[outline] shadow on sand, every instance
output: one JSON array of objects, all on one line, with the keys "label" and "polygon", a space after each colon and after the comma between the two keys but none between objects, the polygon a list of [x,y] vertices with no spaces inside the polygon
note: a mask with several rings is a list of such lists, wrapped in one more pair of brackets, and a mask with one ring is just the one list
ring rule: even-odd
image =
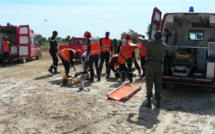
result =
[{"label": "shadow on sand", "polygon": [[156,124],[160,122],[157,118],[160,112],[160,110],[171,111],[178,111],[188,113],[203,115],[215,115],[215,93],[210,90],[210,89],[204,87],[200,87],[180,86],[168,86],[162,93],[161,108],[159,109],[155,108],[153,109],[149,109],[145,107],[144,108],[145,101],[142,103],[139,109],[137,119],[131,119],[137,115],[137,113],[130,113],[127,119],[128,123],[133,123],[141,126],[145,126],[147,128],[152,128],[154,124]]}]

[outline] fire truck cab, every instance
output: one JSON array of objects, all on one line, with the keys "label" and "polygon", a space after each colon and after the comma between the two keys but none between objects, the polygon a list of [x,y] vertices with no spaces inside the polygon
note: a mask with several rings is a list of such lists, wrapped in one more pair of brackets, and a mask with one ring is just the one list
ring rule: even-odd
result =
[{"label": "fire truck cab", "polygon": [[29,25],[22,25],[20,26],[0,26],[0,57],[2,57],[2,40],[5,34],[6,35],[7,35],[9,39],[11,47],[11,52],[10,50],[9,56],[11,60],[21,60],[22,62],[26,62],[26,60],[34,58],[39,59],[41,56],[40,48],[39,47],[39,43],[34,32],[29,27]]},{"label": "fire truck cab", "polygon": [[74,37],[69,40],[69,45],[61,45],[59,46],[59,50],[61,50],[65,48],[70,48],[76,50],[77,53],[75,57],[76,59],[80,59],[82,54],[87,51],[87,39],[85,38],[76,38]]},{"label": "fire truck cab", "polygon": [[161,19],[162,13],[158,8],[154,8],[149,35],[149,38],[153,40],[155,32],[159,30],[163,33],[163,40],[167,45],[167,50],[164,59],[163,70],[164,78],[164,84],[178,84],[200,86],[209,86],[214,88],[215,84],[215,38],[215,13],[197,13],[193,12],[193,8],[191,6],[190,12],[184,13],[166,13]]}]

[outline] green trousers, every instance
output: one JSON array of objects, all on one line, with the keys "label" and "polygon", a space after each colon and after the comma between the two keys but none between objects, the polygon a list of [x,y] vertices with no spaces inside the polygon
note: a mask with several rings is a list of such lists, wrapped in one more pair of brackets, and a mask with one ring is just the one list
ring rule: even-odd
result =
[{"label": "green trousers", "polygon": [[146,63],[146,81],[147,97],[148,99],[152,97],[152,93],[153,85],[154,83],[155,89],[155,97],[158,101],[159,100],[161,99],[162,83],[163,74],[162,73],[162,64],[158,62],[155,62],[151,61]]}]

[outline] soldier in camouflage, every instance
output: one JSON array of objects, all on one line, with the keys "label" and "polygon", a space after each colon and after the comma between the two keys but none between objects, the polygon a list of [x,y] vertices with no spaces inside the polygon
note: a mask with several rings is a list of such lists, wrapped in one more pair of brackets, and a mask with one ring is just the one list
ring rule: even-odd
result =
[{"label": "soldier in camouflage", "polygon": [[151,41],[144,40],[143,43],[143,44],[147,46],[147,55],[146,60],[147,58],[146,67],[146,81],[147,97],[147,101],[145,105],[146,107],[151,108],[151,102],[153,83],[155,86],[155,93],[156,105],[155,103],[156,108],[160,108],[160,104],[162,87],[162,75],[163,77],[162,69],[164,57],[165,52],[166,48],[166,44],[161,40],[162,36],[162,33],[160,32],[156,32],[154,38],[155,36],[155,40]]}]

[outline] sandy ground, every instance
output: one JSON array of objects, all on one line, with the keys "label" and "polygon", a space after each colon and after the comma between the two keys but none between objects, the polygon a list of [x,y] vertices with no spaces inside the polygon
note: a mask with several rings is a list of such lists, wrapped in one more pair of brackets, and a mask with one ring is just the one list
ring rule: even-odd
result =
[{"label": "sandy ground", "polygon": [[62,65],[59,67],[61,74],[51,75],[47,70],[51,62],[50,58],[46,56],[39,60],[30,61],[24,64],[14,64],[4,67],[0,66],[0,134],[77,134],[146,134],[179,134],[183,133],[188,134],[215,134],[215,94],[208,89],[196,87],[186,87],[170,86],[165,90],[163,91],[162,100],[162,105],[161,109],[152,108],[151,110],[143,107],[146,97],[145,84],[144,80],[137,77],[135,79],[134,85],[141,85],[143,89],[125,103],[107,100],[106,94],[120,85],[119,82],[113,80],[107,81],[104,76],[100,82],[95,82],[91,85],[87,84],[85,90],[80,92],[78,86],[68,87],[61,87],[61,81],[62,75],[64,71]]}]

